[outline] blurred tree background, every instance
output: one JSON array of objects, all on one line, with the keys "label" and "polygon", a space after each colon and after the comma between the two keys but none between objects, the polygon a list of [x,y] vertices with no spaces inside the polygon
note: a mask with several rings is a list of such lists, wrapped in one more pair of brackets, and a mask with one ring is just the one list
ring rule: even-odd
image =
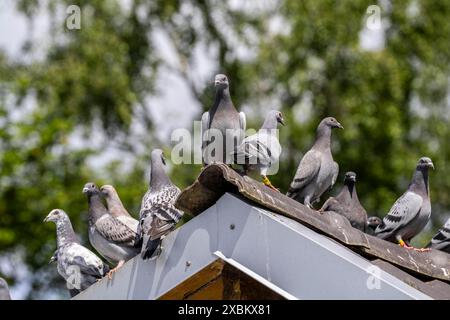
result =
[{"label": "blurred tree background", "polygon": [[[437,0],[383,1],[344,0],[227,1],[219,0],[126,0],[19,0],[14,2],[15,10],[27,18],[32,28],[36,12],[46,9],[51,26],[44,52],[37,58],[28,58],[44,45],[30,38],[24,43],[20,59],[11,58],[0,46],[0,268],[10,283],[19,283],[24,264],[29,284],[24,290],[26,298],[68,297],[56,272],[56,268],[47,263],[56,246],[54,225],[41,223],[52,208],[65,208],[86,245],[87,207],[81,189],[86,181],[115,184],[128,210],[137,215],[141,197],[147,188],[150,149],[163,146],[170,155],[170,138],[157,133],[173,118],[161,119],[155,116],[158,106],[151,98],[159,95],[158,80],[170,73],[181,79],[196,103],[193,114],[185,114],[186,102],[181,100],[177,117],[185,117],[189,121],[200,118],[201,112],[212,105],[214,93],[212,82],[215,73],[222,72],[229,76],[234,104],[247,113],[248,128],[258,128],[266,110],[276,107],[284,112],[288,125],[280,130],[283,152],[279,173],[271,179],[275,185],[286,191],[300,159],[313,141],[317,124],[323,116],[335,116],[346,128],[333,134],[334,157],[340,165],[340,178],[332,193],[340,189],[343,173],[351,170],[357,173],[360,200],[370,214],[383,216],[408,185],[417,160],[425,154],[433,159],[437,171],[431,173],[432,225],[412,243],[424,245],[448,215],[450,200],[447,191],[450,186],[449,148],[450,2]],[[182,189],[194,181],[200,170],[196,165],[171,165],[171,177]],[[66,8],[73,3],[81,8],[81,30],[66,29]],[[374,3],[380,7],[381,22],[377,31],[368,27],[373,13],[366,10]],[[112,148],[121,154],[120,160],[99,161]],[[197,77],[194,71],[210,64],[206,77]],[[178,87],[168,88],[169,95],[177,97]],[[161,53],[161,46],[170,47],[171,56]]]}]

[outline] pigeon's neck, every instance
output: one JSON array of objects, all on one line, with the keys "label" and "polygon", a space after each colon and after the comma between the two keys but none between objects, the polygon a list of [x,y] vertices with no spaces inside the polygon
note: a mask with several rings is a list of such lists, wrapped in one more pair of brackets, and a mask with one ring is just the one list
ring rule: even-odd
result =
[{"label": "pigeon's neck", "polygon": [[88,197],[89,215],[89,221],[92,225],[93,224],[100,218],[104,215],[108,213],[101,199],[99,194],[93,194]]},{"label": "pigeon's neck", "polygon": [[120,199],[117,195],[113,195],[115,196],[108,196],[106,199],[108,207],[108,209],[110,213],[113,217],[117,217],[127,213],[127,211],[123,205],[123,204]]},{"label": "pigeon's neck", "polygon": [[266,118],[261,128],[262,129],[271,130],[271,132],[274,132],[275,129],[277,129],[277,125],[278,125],[277,119],[273,116],[269,116],[271,117],[266,117]]},{"label": "pigeon's neck", "polygon": [[317,130],[315,144],[314,142],[313,148],[318,149],[322,149],[322,150],[326,149],[330,149],[331,145],[331,128],[327,126],[319,126]]},{"label": "pigeon's neck", "polygon": [[151,166],[151,171],[150,186],[152,190],[159,190],[163,187],[166,186],[171,185],[171,182],[165,171],[163,164],[159,161],[152,161]]},{"label": "pigeon's neck", "polygon": [[57,248],[59,248],[69,243],[79,242],[78,241],[74,231],[71,222],[67,219],[69,218],[63,218],[65,219],[61,219],[56,223],[57,239]]},{"label": "pigeon's neck", "polygon": [[349,199],[351,199],[354,201],[359,201],[358,196],[356,190],[355,183],[353,182],[345,182],[344,185],[343,192],[345,192],[345,196]]},{"label": "pigeon's neck", "polygon": [[411,184],[410,183],[409,190],[411,191],[421,195],[425,195],[425,196],[429,197],[429,193],[428,174],[428,170],[425,168],[417,168],[414,173]]}]

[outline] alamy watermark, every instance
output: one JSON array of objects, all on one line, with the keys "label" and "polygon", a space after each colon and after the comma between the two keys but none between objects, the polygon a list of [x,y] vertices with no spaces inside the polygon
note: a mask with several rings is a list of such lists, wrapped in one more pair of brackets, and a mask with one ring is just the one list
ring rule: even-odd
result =
[{"label": "alamy watermark", "polygon": [[81,10],[79,6],[77,5],[71,5],[66,8],[66,15],[67,13],[66,22],[66,28],[69,30],[80,30],[81,28]]},{"label": "alamy watermark", "polygon": [[381,29],[382,24],[381,23],[381,10],[380,6],[376,5],[370,5],[366,10],[366,16],[367,14],[366,23],[366,27],[370,30],[377,30]]}]

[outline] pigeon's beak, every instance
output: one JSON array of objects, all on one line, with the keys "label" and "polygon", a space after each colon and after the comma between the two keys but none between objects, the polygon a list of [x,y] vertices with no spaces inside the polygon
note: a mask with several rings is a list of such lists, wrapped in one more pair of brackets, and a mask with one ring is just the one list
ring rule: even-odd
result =
[{"label": "pigeon's beak", "polygon": [[428,166],[434,170],[435,168],[433,163],[431,162],[429,162]]},{"label": "pigeon's beak", "polygon": [[88,192],[88,188],[86,187],[85,186],[82,190],[83,193],[87,193]]},{"label": "pigeon's beak", "polygon": [[338,122],[336,125],[336,127],[340,129],[344,129],[344,127]]},{"label": "pigeon's beak", "polygon": [[220,81],[216,80],[214,83],[215,86],[217,87],[220,83]]},{"label": "pigeon's beak", "polygon": [[45,217],[43,221],[44,222],[48,222],[50,217],[49,216],[49,215]]},{"label": "pigeon's beak", "polygon": [[283,118],[278,118],[278,122],[282,125],[285,126],[285,123]]}]

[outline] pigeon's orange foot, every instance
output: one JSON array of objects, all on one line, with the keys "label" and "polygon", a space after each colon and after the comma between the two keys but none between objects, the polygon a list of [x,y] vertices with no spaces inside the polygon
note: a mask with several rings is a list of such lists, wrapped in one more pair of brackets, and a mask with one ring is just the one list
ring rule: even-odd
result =
[{"label": "pigeon's orange foot", "polygon": [[123,266],[124,262],[125,261],[121,260],[116,267],[110,270],[107,274],[109,280],[112,280],[113,276],[114,273],[116,272]]},{"label": "pigeon's orange foot", "polygon": [[399,245],[404,248],[411,250],[414,250],[420,252],[427,252],[431,250],[430,248],[416,248],[412,246],[407,245],[403,240],[399,240]]},{"label": "pigeon's orange foot", "polygon": [[269,179],[268,180],[267,176],[263,176],[263,183],[270,188],[278,192],[280,192],[280,190],[273,186]]}]

